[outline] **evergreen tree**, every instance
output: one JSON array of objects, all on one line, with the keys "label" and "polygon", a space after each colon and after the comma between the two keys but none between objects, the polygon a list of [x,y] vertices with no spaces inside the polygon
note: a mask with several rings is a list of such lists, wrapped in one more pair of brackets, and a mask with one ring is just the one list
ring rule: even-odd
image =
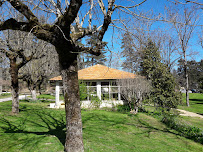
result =
[{"label": "evergreen tree", "polygon": [[148,40],[147,45],[143,48],[141,57],[140,70],[140,74],[144,76],[146,76],[147,79],[151,79],[151,78],[153,74],[153,73],[157,67],[161,64],[161,56],[159,50],[159,49],[156,45],[156,44],[151,41],[153,40]]},{"label": "evergreen tree", "polygon": [[[101,49],[101,54],[98,56],[87,53],[81,53],[79,58],[78,58],[80,62],[81,60],[82,66],[79,68],[81,69],[98,64],[104,65],[107,60],[106,57],[105,53],[107,52],[105,48],[105,47],[107,43],[108,42],[102,42],[102,45],[100,49]],[[93,47],[94,50],[99,49],[96,46],[97,43],[99,42],[98,37],[98,33],[95,33],[93,34],[86,39],[86,43],[87,47]],[[94,25],[94,29],[96,30],[96,28]]]},{"label": "evergreen tree", "polygon": [[175,91],[175,80],[173,76],[170,72],[168,68],[165,64],[161,62],[161,58],[160,53],[156,44],[151,41],[153,40],[148,40],[148,42],[146,46],[142,51],[142,61],[140,65],[140,73],[141,75],[146,77],[147,79],[151,81],[152,88],[150,98],[155,104],[155,105],[164,109],[170,110],[170,108],[174,108],[179,104],[180,100],[180,95],[179,93]]}]

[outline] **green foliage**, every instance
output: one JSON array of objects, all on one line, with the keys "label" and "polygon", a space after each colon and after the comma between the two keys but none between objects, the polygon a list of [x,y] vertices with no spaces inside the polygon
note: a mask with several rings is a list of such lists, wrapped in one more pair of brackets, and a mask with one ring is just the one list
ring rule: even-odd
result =
[{"label": "green foliage", "polygon": [[124,104],[126,105],[118,105],[117,107],[117,111],[121,113],[129,113],[130,109],[131,111],[129,104]]},{"label": "green foliage", "polygon": [[166,124],[169,127],[179,132],[182,136],[186,136],[185,137],[201,143],[202,145],[203,143],[203,132],[200,128],[193,126],[189,126],[189,125],[177,120],[175,115],[165,115],[165,116],[162,120],[162,122]]},{"label": "green foliage", "polygon": [[[189,88],[190,90],[195,89],[199,91],[203,91],[203,60],[202,60],[199,62],[198,62],[194,60],[190,60],[192,61],[187,61],[187,69],[189,80]],[[177,77],[178,81],[181,86],[185,86],[185,75],[184,64],[184,60],[182,59],[181,58],[178,62]]]},{"label": "green foliage", "polygon": [[95,96],[91,96],[91,104],[92,108],[99,108],[102,102],[97,95]]},{"label": "green foliage", "polygon": [[87,98],[87,88],[85,83],[81,81],[79,81],[79,87],[80,101],[86,100],[85,99]]},{"label": "green foliage", "polygon": [[[106,54],[107,52],[105,47],[107,43],[108,42],[100,42],[100,40],[98,38],[98,32],[96,32],[91,35],[87,37],[86,42],[86,46],[90,47],[95,51],[96,51],[100,52],[100,55],[96,56],[97,55],[93,55],[89,53],[80,53],[79,57],[78,55],[79,68],[83,69],[84,68],[98,64],[104,65],[107,60],[106,57],[105,53]],[[102,43],[100,47],[98,49],[98,43]],[[93,29],[96,30],[96,26],[94,26]]]},{"label": "green foliage", "polygon": [[161,57],[158,48],[155,43],[154,43],[150,40],[148,40],[148,44],[147,45],[143,50],[143,52],[142,61],[140,65],[140,70],[141,68],[140,74],[144,76],[149,80],[151,81],[152,88],[150,98],[151,101],[155,102],[155,104],[159,107],[164,108],[168,110],[170,110],[170,108],[175,108],[181,101],[181,97],[180,93],[176,92],[175,89],[175,80],[173,76],[170,72],[168,68],[165,64],[161,63]]},{"label": "green foliage", "polygon": [[142,49],[142,54],[141,58],[142,60],[140,64],[140,74],[144,76],[148,79],[152,79],[150,78],[155,74],[154,71],[157,67],[161,66],[161,58],[160,53],[158,49],[158,48],[155,43],[151,42],[153,41],[149,39],[147,44],[143,50]]}]

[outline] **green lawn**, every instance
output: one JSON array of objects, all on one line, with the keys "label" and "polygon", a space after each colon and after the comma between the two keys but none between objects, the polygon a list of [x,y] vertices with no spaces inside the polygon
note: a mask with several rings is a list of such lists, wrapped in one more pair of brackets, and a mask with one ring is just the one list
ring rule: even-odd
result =
[{"label": "green lawn", "polygon": [[194,126],[200,128],[202,131],[203,129],[203,119],[198,117],[181,116],[180,118],[182,122],[185,122],[183,123],[187,124],[191,126]]},{"label": "green lawn", "polygon": [[11,93],[3,93],[0,95],[0,99],[11,97]]},{"label": "green lawn", "polygon": [[[37,98],[44,99],[55,99],[55,96],[48,94],[43,94],[38,96],[37,97]],[[60,100],[63,100],[64,99],[63,95],[60,95]]]},{"label": "green lawn", "polygon": [[[203,151],[203,146],[200,144],[180,136],[178,133],[165,127],[165,125],[161,123],[156,119],[143,113],[140,113],[135,116],[133,115],[123,114],[116,112],[111,112],[99,110],[90,111],[88,110],[82,110],[84,147],[86,152],[107,152],[112,151],[119,152],[130,152],[134,151],[145,152],[166,152],[170,151],[193,152]],[[13,115],[10,113],[11,109],[11,102],[0,103],[0,151],[3,152],[46,152],[62,152],[65,139],[65,113],[63,109],[56,110],[47,108],[48,103],[36,103],[20,102],[20,115]]]},{"label": "green lawn", "polygon": [[184,96],[183,101],[183,105],[177,107],[180,109],[186,110],[192,112],[198,113],[203,115],[203,94],[197,93],[190,93],[189,96],[190,107],[188,107],[186,106],[185,93]]}]

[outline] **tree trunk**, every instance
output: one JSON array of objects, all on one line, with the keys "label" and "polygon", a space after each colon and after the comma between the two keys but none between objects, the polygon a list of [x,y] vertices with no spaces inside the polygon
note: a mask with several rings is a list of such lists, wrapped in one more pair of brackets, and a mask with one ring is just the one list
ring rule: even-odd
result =
[{"label": "tree trunk", "polygon": [[37,100],[36,89],[31,89],[33,90],[30,90],[32,96],[32,100],[36,101]]},{"label": "tree trunk", "polygon": [[67,152],[83,152],[84,150],[83,146],[82,131],[82,122],[81,115],[80,100],[79,93],[78,74],[77,59],[77,55],[69,54],[69,59],[71,60],[67,60],[67,55],[66,57],[63,53],[61,57],[59,54],[59,60],[61,71],[63,81],[64,95],[65,104],[66,118],[66,127],[67,131],[66,135],[65,150]]},{"label": "tree trunk", "polygon": [[184,53],[184,68],[185,72],[186,86],[186,104],[189,108],[190,105],[189,104],[189,85],[188,76],[187,65],[186,52],[185,50]]},{"label": "tree trunk", "polygon": [[[190,106],[189,101],[189,86],[188,83],[189,85],[188,78],[188,74],[186,74],[186,105],[189,107]],[[187,72],[187,69],[186,70]]]},{"label": "tree trunk", "polygon": [[9,70],[11,77],[11,83],[12,99],[12,113],[17,114],[19,113],[19,92],[18,77],[18,68],[16,64],[16,60],[14,59],[12,60],[10,60],[10,70]]}]

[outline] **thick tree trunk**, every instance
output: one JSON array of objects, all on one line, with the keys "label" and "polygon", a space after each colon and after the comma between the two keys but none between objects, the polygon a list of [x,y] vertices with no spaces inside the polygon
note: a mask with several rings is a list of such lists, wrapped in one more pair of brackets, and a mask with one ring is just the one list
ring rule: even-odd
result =
[{"label": "thick tree trunk", "polygon": [[10,61],[10,70],[9,70],[11,77],[11,83],[12,99],[12,113],[17,114],[19,113],[19,92],[18,77],[18,67],[17,67],[15,59],[11,60]]},{"label": "thick tree trunk", "polygon": [[59,60],[61,71],[63,81],[64,93],[65,106],[66,116],[66,127],[67,131],[66,135],[65,150],[67,152],[83,152],[84,150],[83,146],[82,131],[82,122],[81,115],[80,100],[79,93],[78,74],[77,59],[77,55],[72,55],[72,53],[70,58],[70,54],[68,58],[72,60],[68,60],[64,55],[63,57],[59,55]]}]

